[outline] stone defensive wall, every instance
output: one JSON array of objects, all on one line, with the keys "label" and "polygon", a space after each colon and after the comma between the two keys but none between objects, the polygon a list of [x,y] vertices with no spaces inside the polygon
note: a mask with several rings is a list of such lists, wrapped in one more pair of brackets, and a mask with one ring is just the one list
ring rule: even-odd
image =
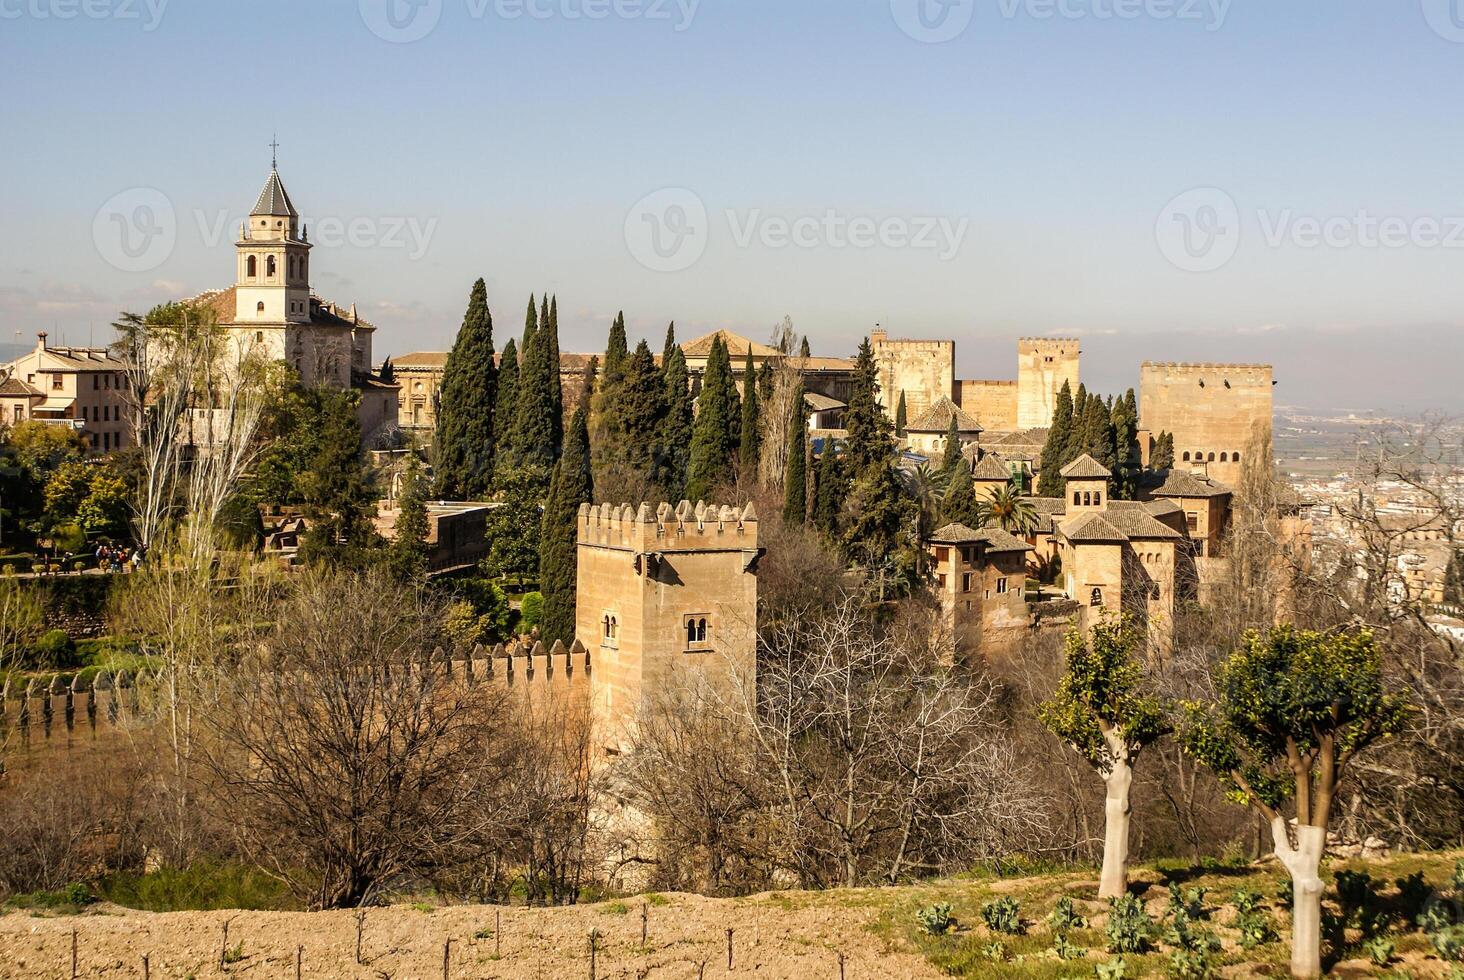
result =
[{"label": "stone defensive wall", "polygon": [[1241,461],[1270,440],[1273,423],[1274,370],[1271,365],[1250,363],[1196,363],[1144,362],[1140,369],[1140,427],[1152,436],[1168,431],[1174,435],[1176,462],[1179,466],[1204,464],[1209,475],[1234,487],[1242,477]]},{"label": "stone defensive wall", "polygon": [[[151,694],[157,678],[144,672],[134,676],[123,670],[114,675],[102,670],[89,684],[78,675],[69,685],[57,674],[48,681],[32,677],[23,688],[8,678],[0,698],[0,745],[21,754],[81,748],[119,736],[149,720],[155,703]],[[591,673],[593,669],[592,653],[577,641],[567,649],[559,640],[548,648],[538,641],[499,644],[490,648],[480,645],[453,657],[439,648],[419,668],[441,670],[448,679],[471,686],[482,685],[501,689],[531,704],[588,704]]]}]

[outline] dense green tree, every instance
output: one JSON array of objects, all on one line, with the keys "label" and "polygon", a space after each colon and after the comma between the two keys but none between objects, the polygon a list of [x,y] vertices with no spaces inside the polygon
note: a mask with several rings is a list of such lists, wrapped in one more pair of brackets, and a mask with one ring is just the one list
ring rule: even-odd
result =
[{"label": "dense green tree", "polygon": [[485,535],[489,542],[489,555],[481,564],[482,572],[490,578],[501,579],[512,578],[520,584],[539,570],[539,538],[542,521],[542,505],[549,480],[548,474],[538,466],[526,465],[510,469],[499,476],[493,499],[499,505],[488,512]]},{"label": "dense green tree", "polygon": [[727,347],[719,336],[713,341],[698,403],[691,448],[687,492],[690,499],[706,499],[718,488],[730,482],[732,477],[731,459],[736,445],[731,433],[740,428],[740,419],[733,414],[736,402]]},{"label": "dense green tree", "polygon": [[663,346],[663,350],[661,362],[661,368],[664,375],[669,366],[673,351],[680,349],[676,340],[675,325],[673,320],[668,326]]},{"label": "dense green tree", "polygon": [[588,428],[588,409],[583,401],[574,414],[567,432],[563,455],[556,466],[541,522],[539,578],[544,605],[540,628],[544,642],[551,645],[557,639],[570,646],[575,639],[577,560],[577,533],[578,511],[581,504],[594,502]]},{"label": "dense green tree", "polygon": [[902,488],[891,463],[869,465],[852,481],[839,540],[840,547],[847,560],[865,569],[876,582],[878,598],[883,601],[892,593],[903,594],[915,585],[923,562],[923,549],[919,534],[919,507]]},{"label": "dense green tree", "polygon": [[1142,468],[1141,452],[1138,437],[1138,422],[1136,404],[1133,389],[1129,389],[1124,397],[1115,401],[1111,417],[1111,426],[1115,453],[1113,491],[1114,498],[1122,500],[1136,500],[1138,496],[1138,486]]},{"label": "dense green tree", "polygon": [[743,393],[740,416],[739,449],[739,460],[744,479],[755,479],[758,472],[760,453],[760,405],[758,396],[756,372],[754,368],[751,350],[749,349],[743,374]]},{"label": "dense green tree", "polygon": [[555,344],[548,323],[535,326],[534,302],[531,296],[524,345],[521,350],[516,409],[512,427],[510,463],[514,467],[529,467],[544,475],[546,482],[556,457],[555,434],[561,424],[561,410],[554,400],[554,387],[550,378],[558,372],[550,364],[551,351]]},{"label": "dense green tree", "polygon": [[772,403],[775,389],[775,375],[772,360],[767,358],[761,365],[758,372],[757,389],[760,406],[764,408]]},{"label": "dense green tree", "polygon": [[557,460],[562,450],[564,438],[564,407],[561,371],[561,354],[557,310],[557,294],[550,302],[548,317],[546,358],[548,367],[553,444],[553,458]]},{"label": "dense green tree", "polygon": [[1059,470],[1086,452],[1087,440],[1087,430],[1086,425],[1089,396],[1085,385],[1080,383],[1074,395],[1072,420],[1068,436],[1060,459]]},{"label": "dense green tree", "polygon": [[1161,471],[1172,469],[1175,463],[1174,446],[1174,439],[1172,433],[1166,432],[1161,432],[1154,441],[1150,456],[1150,470]]},{"label": "dense green tree", "polygon": [[498,423],[497,441],[495,449],[495,466],[510,467],[515,456],[512,423],[517,413],[518,395],[519,357],[516,339],[510,337],[506,343],[499,362],[494,418]]},{"label": "dense green tree", "polygon": [[438,497],[445,499],[483,499],[491,486],[494,463],[496,372],[491,313],[488,308],[485,281],[480,279],[474,284],[462,326],[446,362],[438,398],[434,461]]},{"label": "dense green tree", "polygon": [[790,421],[788,450],[784,478],[784,520],[789,523],[804,524],[807,513],[807,458],[808,454],[807,431],[803,410],[802,385],[801,380],[797,386],[794,402],[794,418]]},{"label": "dense green tree", "polygon": [[394,536],[387,550],[387,562],[393,576],[400,582],[409,583],[421,580],[427,571],[429,523],[423,476],[416,455],[408,455],[407,465],[403,474],[398,499],[398,514],[394,530]]},{"label": "dense green tree", "polygon": [[537,336],[539,328],[539,313],[534,296],[531,292],[527,306],[524,331],[519,346],[521,360],[526,357]]},{"label": "dense green tree", "polygon": [[127,532],[129,509],[129,486],[122,470],[110,459],[100,462],[76,460],[62,463],[53,471],[44,488],[44,524],[49,529],[61,524],[78,524],[88,536],[123,537]]},{"label": "dense green tree", "polygon": [[940,468],[940,472],[944,480],[949,481],[955,472],[962,464],[962,445],[954,413],[948,425]]},{"label": "dense green tree", "polygon": [[652,469],[666,402],[665,379],[655,366],[653,356],[646,341],[641,339],[627,364],[622,381],[614,397],[618,444],[625,460],[648,477],[653,476]]},{"label": "dense green tree", "polygon": [[623,310],[617,316],[611,327],[606,353],[601,366],[602,378],[601,389],[608,391],[618,387],[629,360],[629,350]]},{"label": "dense green tree", "polygon": [[297,481],[307,523],[307,532],[301,544],[301,557],[308,562],[359,564],[365,560],[365,552],[376,545],[377,537],[371,521],[373,502],[368,489],[366,465],[360,453],[361,434],[357,413],[359,395],[355,392],[316,388],[312,396],[317,409],[308,467],[298,474]]},{"label": "dense green tree", "polygon": [[938,524],[958,523],[974,529],[982,527],[979,501],[976,498],[972,473],[969,467],[962,466],[956,468],[945,488],[941,501]]},{"label": "dense green tree", "polygon": [[1087,401],[1084,419],[1084,440],[1082,451],[1090,455],[1111,472],[1115,470],[1114,434],[1111,411],[1102,398],[1091,394]]},{"label": "dense green tree", "polygon": [[664,410],[657,439],[658,445],[656,481],[665,491],[669,500],[681,500],[685,491],[694,423],[694,406],[684,354],[679,345],[673,344],[664,361]]},{"label": "dense green tree", "polygon": [[856,362],[855,377],[846,418],[849,459],[856,473],[861,474],[873,467],[886,465],[891,456],[893,427],[877,401],[878,370],[870,341],[866,337],[861,344]]},{"label": "dense green tree", "polygon": [[906,392],[902,389],[899,397],[895,419],[895,433],[897,437],[903,439],[906,435],[908,416],[906,397]]},{"label": "dense green tree", "polygon": [[1071,434],[1073,424],[1074,406],[1070,382],[1064,381],[1058,395],[1051,427],[1041,455],[1041,469],[1036,490],[1038,497],[1059,498],[1064,495],[1064,482],[1059,473],[1065,464],[1064,457]]},{"label": "dense green tree", "polygon": [[1187,703],[1179,735],[1185,750],[1225,781],[1233,799],[1253,807],[1270,823],[1276,855],[1291,876],[1293,896],[1291,973],[1297,978],[1321,976],[1321,898],[1325,887],[1319,872],[1336,793],[1355,757],[1376,742],[1404,731],[1412,711],[1407,694],[1390,690],[1372,633],[1364,631],[1318,633],[1282,626],[1246,635],[1241,648],[1219,668],[1214,703]]},{"label": "dense green tree", "polygon": [[843,460],[833,439],[825,438],[817,463],[814,508],[814,525],[832,539],[838,536],[841,507],[848,492],[848,480]]},{"label": "dense green tree", "polygon": [[1133,767],[1143,749],[1171,731],[1167,704],[1149,691],[1150,683],[1135,651],[1141,639],[1138,627],[1130,618],[1096,623],[1087,637],[1074,629],[1066,640],[1066,669],[1053,696],[1038,708],[1038,718],[1046,728],[1077,751],[1102,778],[1106,787],[1104,856],[1099,889],[1099,898],[1117,898],[1126,895]]}]

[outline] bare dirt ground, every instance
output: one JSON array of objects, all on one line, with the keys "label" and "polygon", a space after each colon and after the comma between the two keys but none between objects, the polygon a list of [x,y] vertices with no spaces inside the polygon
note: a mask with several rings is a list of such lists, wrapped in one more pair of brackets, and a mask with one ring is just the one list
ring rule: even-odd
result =
[{"label": "bare dirt ground", "polygon": [[[412,980],[444,977],[444,943],[452,941],[447,975],[456,980],[589,978],[589,932],[598,929],[595,978],[681,980],[735,976],[765,978],[840,978],[839,954],[843,953],[845,980],[876,978],[934,978],[942,975],[912,950],[894,950],[866,928],[879,909],[855,904],[798,908],[768,897],[732,901],[668,894],[666,904],[647,904],[647,944],[641,945],[641,899],[552,909],[449,907],[426,912],[400,905],[366,912],[361,965],[355,961],[356,913],[197,912],[153,914],[100,905],[81,916],[37,917],[19,911],[0,916],[0,978],[71,978],[72,929],[76,928],[78,977],[142,978],[144,955],[148,955],[150,978],[294,978],[297,948],[303,947],[301,977]],[[238,961],[220,965],[225,920],[230,948],[242,943]],[[733,965],[728,970],[726,929],[733,929]],[[494,937],[495,913],[501,914],[501,936]]]}]

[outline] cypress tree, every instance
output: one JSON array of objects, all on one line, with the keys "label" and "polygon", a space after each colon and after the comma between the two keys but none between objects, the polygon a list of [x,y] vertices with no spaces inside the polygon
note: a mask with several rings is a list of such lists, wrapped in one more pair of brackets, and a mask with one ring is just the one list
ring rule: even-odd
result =
[{"label": "cypress tree", "polygon": [[826,439],[824,450],[818,461],[816,474],[817,478],[814,508],[814,525],[831,537],[837,537],[839,530],[839,516],[843,501],[848,492],[847,479],[835,444],[832,439]]},{"label": "cypress tree", "polygon": [[765,360],[759,369],[757,384],[758,397],[761,407],[771,404],[774,395],[775,379],[774,372],[771,360]]},{"label": "cypress tree", "polygon": [[693,436],[694,418],[694,406],[684,354],[679,345],[673,344],[664,364],[664,399],[665,411],[660,423],[657,483],[664,488],[669,500],[680,500],[685,492],[690,448]]},{"label": "cypress tree", "polygon": [[574,414],[567,432],[563,453],[555,468],[543,513],[540,534],[540,590],[544,597],[544,607],[540,625],[541,636],[548,645],[558,640],[570,645],[575,640],[577,556],[576,542],[578,510],[582,503],[593,503],[593,482],[590,462],[587,407],[583,402]]},{"label": "cypress tree", "polygon": [[897,437],[903,439],[906,435],[908,420],[906,397],[905,391],[902,389],[900,393],[895,419],[895,433]]},{"label": "cypress tree", "polygon": [[850,461],[857,475],[874,466],[884,464],[891,455],[891,436],[894,428],[877,402],[878,372],[870,340],[866,337],[860,346],[856,364],[856,372],[846,420]]},{"label": "cypress tree", "polygon": [[743,375],[743,395],[740,417],[739,448],[739,461],[744,479],[753,479],[757,476],[760,454],[760,407],[757,389],[756,373],[754,369],[750,347]]},{"label": "cypress tree", "polygon": [[395,526],[395,535],[388,549],[388,565],[394,577],[400,582],[409,583],[420,580],[426,574],[428,558],[426,541],[429,533],[429,525],[424,483],[417,457],[413,453],[408,459],[398,502],[398,515]]},{"label": "cypress tree", "polygon": [[783,515],[786,523],[802,524],[806,521],[807,505],[807,427],[802,409],[802,385],[800,380],[795,393],[798,397],[794,401],[794,416],[789,427],[789,439],[784,484],[785,499]]},{"label": "cypress tree", "polygon": [[513,443],[513,421],[516,415],[518,399],[519,358],[516,339],[509,337],[499,362],[494,418],[500,423],[495,456],[497,467],[509,466],[516,452]]},{"label": "cypress tree", "polygon": [[434,459],[439,498],[444,499],[480,499],[488,493],[492,479],[495,429],[496,375],[491,313],[488,308],[485,281],[479,278],[473,287],[463,323],[445,365],[438,401]]},{"label": "cypress tree", "polygon": [[1150,455],[1150,468],[1155,471],[1171,470],[1174,465],[1174,439],[1172,433],[1166,432],[1161,432],[1156,439]]},{"label": "cypress tree", "polygon": [[732,381],[728,352],[725,343],[718,337],[713,340],[694,424],[690,458],[687,493],[690,499],[704,499],[716,489],[731,480],[731,455],[736,443],[732,438],[734,422],[740,427],[740,420],[733,415],[735,388]]},{"label": "cypress tree", "polygon": [[534,306],[531,299],[525,335],[525,346],[521,349],[516,409],[511,440],[513,449],[511,464],[518,467],[530,466],[542,469],[546,481],[555,460],[554,441],[555,420],[558,410],[552,401],[549,359],[550,337],[547,326],[540,327],[534,324]]},{"label": "cypress tree", "polygon": [[564,436],[564,408],[561,371],[561,354],[557,313],[557,294],[550,303],[547,325],[547,359],[549,371],[550,401],[552,408],[552,427],[554,456],[556,460],[562,451]]},{"label": "cypress tree", "polygon": [[953,412],[948,427],[940,471],[941,478],[948,481],[960,466],[962,459],[962,446],[959,436],[956,418]]},{"label": "cypress tree", "polygon": [[616,396],[615,414],[619,421],[618,433],[625,459],[650,478],[654,452],[657,442],[658,430],[662,423],[665,389],[664,379],[655,367],[653,357],[645,340],[641,340],[629,360]]},{"label": "cypress tree", "polygon": [[1087,435],[1086,427],[1087,407],[1089,398],[1085,385],[1080,383],[1074,397],[1072,421],[1070,429],[1059,464],[1059,470],[1086,451]]},{"label": "cypress tree", "polygon": [[379,374],[379,378],[383,384],[391,384],[395,382],[395,369],[391,362],[390,357],[386,357],[383,362]]},{"label": "cypress tree", "polygon": [[601,365],[603,377],[602,390],[608,391],[619,385],[629,358],[629,351],[623,310],[617,316],[611,327],[605,356]]},{"label": "cypress tree", "polygon": [[1110,411],[1100,396],[1089,396],[1084,425],[1086,442],[1081,451],[1090,455],[1111,472],[1115,469],[1113,428]]},{"label": "cypress tree", "polygon": [[806,335],[801,339],[800,353],[800,357],[805,359],[811,357],[811,351],[809,341]]},{"label": "cypress tree", "polygon": [[538,313],[533,293],[528,300],[524,332],[519,347],[521,359],[527,357],[539,329]]},{"label": "cypress tree", "polygon": [[1062,460],[1071,432],[1074,410],[1071,388],[1069,382],[1064,381],[1058,395],[1051,427],[1041,455],[1041,468],[1036,491],[1039,496],[1052,498],[1064,496],[1064,482],[1059,473],[1064,464]]},{"label": "cypress tree", "polygon": [[673,320],[668,326],[663,347],[663,352],[661,362],[661,368],[664,375],[670,363],[672,356],[674,350],[678,350],[679,346],[676,341],[675,330],[675,324]]},{"label": "cypress tree", "polygon": [[1114,497],[1123,500],[1137,500],[1139,476],[1142,468],[1137,429],[1137,419],[1132,409],[1135,401],[1133,389],[1129,389],[1124,398],[1116,399],[1111,418],[1115,453],[1115,466]]},{"label": "cypress tree", "polygon": [[353,391],[336,391],[322,387],[313,390],[310,397],[318,413],[314,424],[318,437],[309,468],[298,477],[309,527],[301,546],[301,557],[307,562],[355,563],[376,537],[370,517],[375,508],[368,490],[368,477],[360,448],[361,432],[358,418],[359,396]]},{"label": "cypress tree", "polygon": [[944,523],[959,523],[977,530],[982,526],[978,503],[975,496],[974,482],[970,467],[958,467],[952,475],[941,502],[940,520]]}]

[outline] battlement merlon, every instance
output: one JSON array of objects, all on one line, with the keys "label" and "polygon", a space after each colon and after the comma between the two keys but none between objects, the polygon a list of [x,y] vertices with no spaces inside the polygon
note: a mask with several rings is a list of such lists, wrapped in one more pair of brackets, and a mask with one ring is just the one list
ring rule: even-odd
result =
[{"label": "battlement merlon", "polygon": [[1195,373],[1231,370],[1232,371],[1253,371],[1274,372],[1274,366],[1269,364],[1250,363],[1170,362],[1144,361],[1140,369],[1160,369],[1178,373]]},{"label": "battlement merlon", "polygon": [[581,505],[578,516],[577,541],[582,546],[601,547],[637,552],[696,552],[735,551],[755,553],[759,550],[757,530],[758,518],[754,507],[750,502],[743,508],[683,500],[674,507],[665,501],[654,506],[643,502],[635,509],[629,504]]},{"label": "battlement merlon", "polygon": [[1081,344],[1080,338],[1032,337],[1023,337],[1019,339],[1019,346],[1036,348],[1057,347],[1061,348]]}]

